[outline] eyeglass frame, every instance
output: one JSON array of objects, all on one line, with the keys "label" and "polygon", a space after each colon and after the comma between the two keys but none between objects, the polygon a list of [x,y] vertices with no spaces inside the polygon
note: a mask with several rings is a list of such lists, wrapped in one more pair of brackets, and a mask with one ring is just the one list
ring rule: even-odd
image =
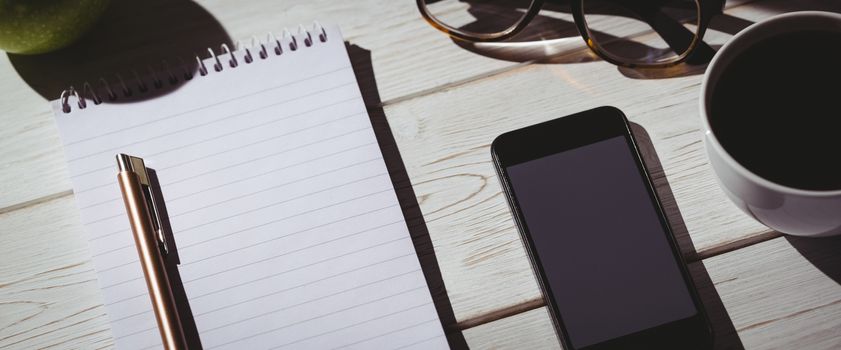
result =
[{"label": "eyeglass frame", "polygon": [[[724,0],[714,0],[710,1],[694,0],[698,17],[698,28],[688,47],[683,53],[668,61],[652,63],[643,63],[623,61],[615,58],[601,48],[597,42],[593,40],[588,27],[584,18],[584,0],[571,0],[570,5],[575,24],[580,35],[589,49],[602,59],[615,65],[630,68],[663,68],[673,66],[682,63],[692,54],[702,41],[707,28],[712,17],[723,12]],[[426,0],[416,0],[419,11],[424,19],[433,27],[455,39],[471,42],[496,42],[508,39],[520,33],[537,15],[543,7],[544,0],[532,0],[524,16],[515,24],[504,30],[494,33],[473,33],[457,29],[442,22],[430,13],[426,5]],[[714,5],[719,2],[720,7]],[[651,23],[647,25],[654,27]]]}]

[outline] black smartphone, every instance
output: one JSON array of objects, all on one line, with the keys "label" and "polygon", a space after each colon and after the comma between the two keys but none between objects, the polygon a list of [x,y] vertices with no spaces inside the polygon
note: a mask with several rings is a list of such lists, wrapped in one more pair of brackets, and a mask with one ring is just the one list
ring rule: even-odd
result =
[{"label": "black smartphone", "polygon": [[635,142],[625,115],[615,107],[600,107],[594,109],[502,134],[493,141],[491,151],[497,171],[560,339],[566,350],[623,349],[708,349],[712,347],[712,333],[709,322]]}]

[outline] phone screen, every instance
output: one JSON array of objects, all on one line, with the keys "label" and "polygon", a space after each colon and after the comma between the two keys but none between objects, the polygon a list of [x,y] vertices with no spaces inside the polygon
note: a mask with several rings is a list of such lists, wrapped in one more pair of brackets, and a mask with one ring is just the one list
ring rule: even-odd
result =
[{"label": "phone screen", "polygon": [[512,165],[506,168],[511,186],[547,280],[548,286],[570,342],[578,349],[692,316],[698,312],[674,256],[654,200],[649,193],[646,180],[638,167],[629,139],[625,136],[618,136],[573,149]]}]

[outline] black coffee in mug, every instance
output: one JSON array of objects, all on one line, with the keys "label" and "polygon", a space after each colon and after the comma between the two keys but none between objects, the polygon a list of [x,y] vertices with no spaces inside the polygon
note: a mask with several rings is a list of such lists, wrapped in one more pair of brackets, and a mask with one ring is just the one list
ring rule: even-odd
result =
[{"label": "black coffee in mug", "polygon": [[746,48],[727,65],[712,90],[709,115],[710,126],[723,147],[736,161],[756,175],[783,186],[807,190],[841,190],[841,33],[820,31],[801,31],[777,35],[757,42]]}]

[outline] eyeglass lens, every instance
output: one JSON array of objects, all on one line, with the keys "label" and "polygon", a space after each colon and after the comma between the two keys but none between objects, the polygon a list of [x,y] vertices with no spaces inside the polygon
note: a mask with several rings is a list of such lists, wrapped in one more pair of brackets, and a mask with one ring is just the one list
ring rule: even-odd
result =
[{"label": "eyeglass lens", "polygon": [[522,21],[532,1],[528,0],[426,0],[425,3],[428,13],[446,26],[471,34],[492,34],[502,32],[514,27]]},{"label": "eyeglass lens", "polygon": [[665,63],[676,60],[687,53],[698,32],[699,22],[699,10],[696,0],[637,1],[633,0],[582,0],[584,18],[590,37],[602,53],[618,61],[639,64],[652,64]]}]

